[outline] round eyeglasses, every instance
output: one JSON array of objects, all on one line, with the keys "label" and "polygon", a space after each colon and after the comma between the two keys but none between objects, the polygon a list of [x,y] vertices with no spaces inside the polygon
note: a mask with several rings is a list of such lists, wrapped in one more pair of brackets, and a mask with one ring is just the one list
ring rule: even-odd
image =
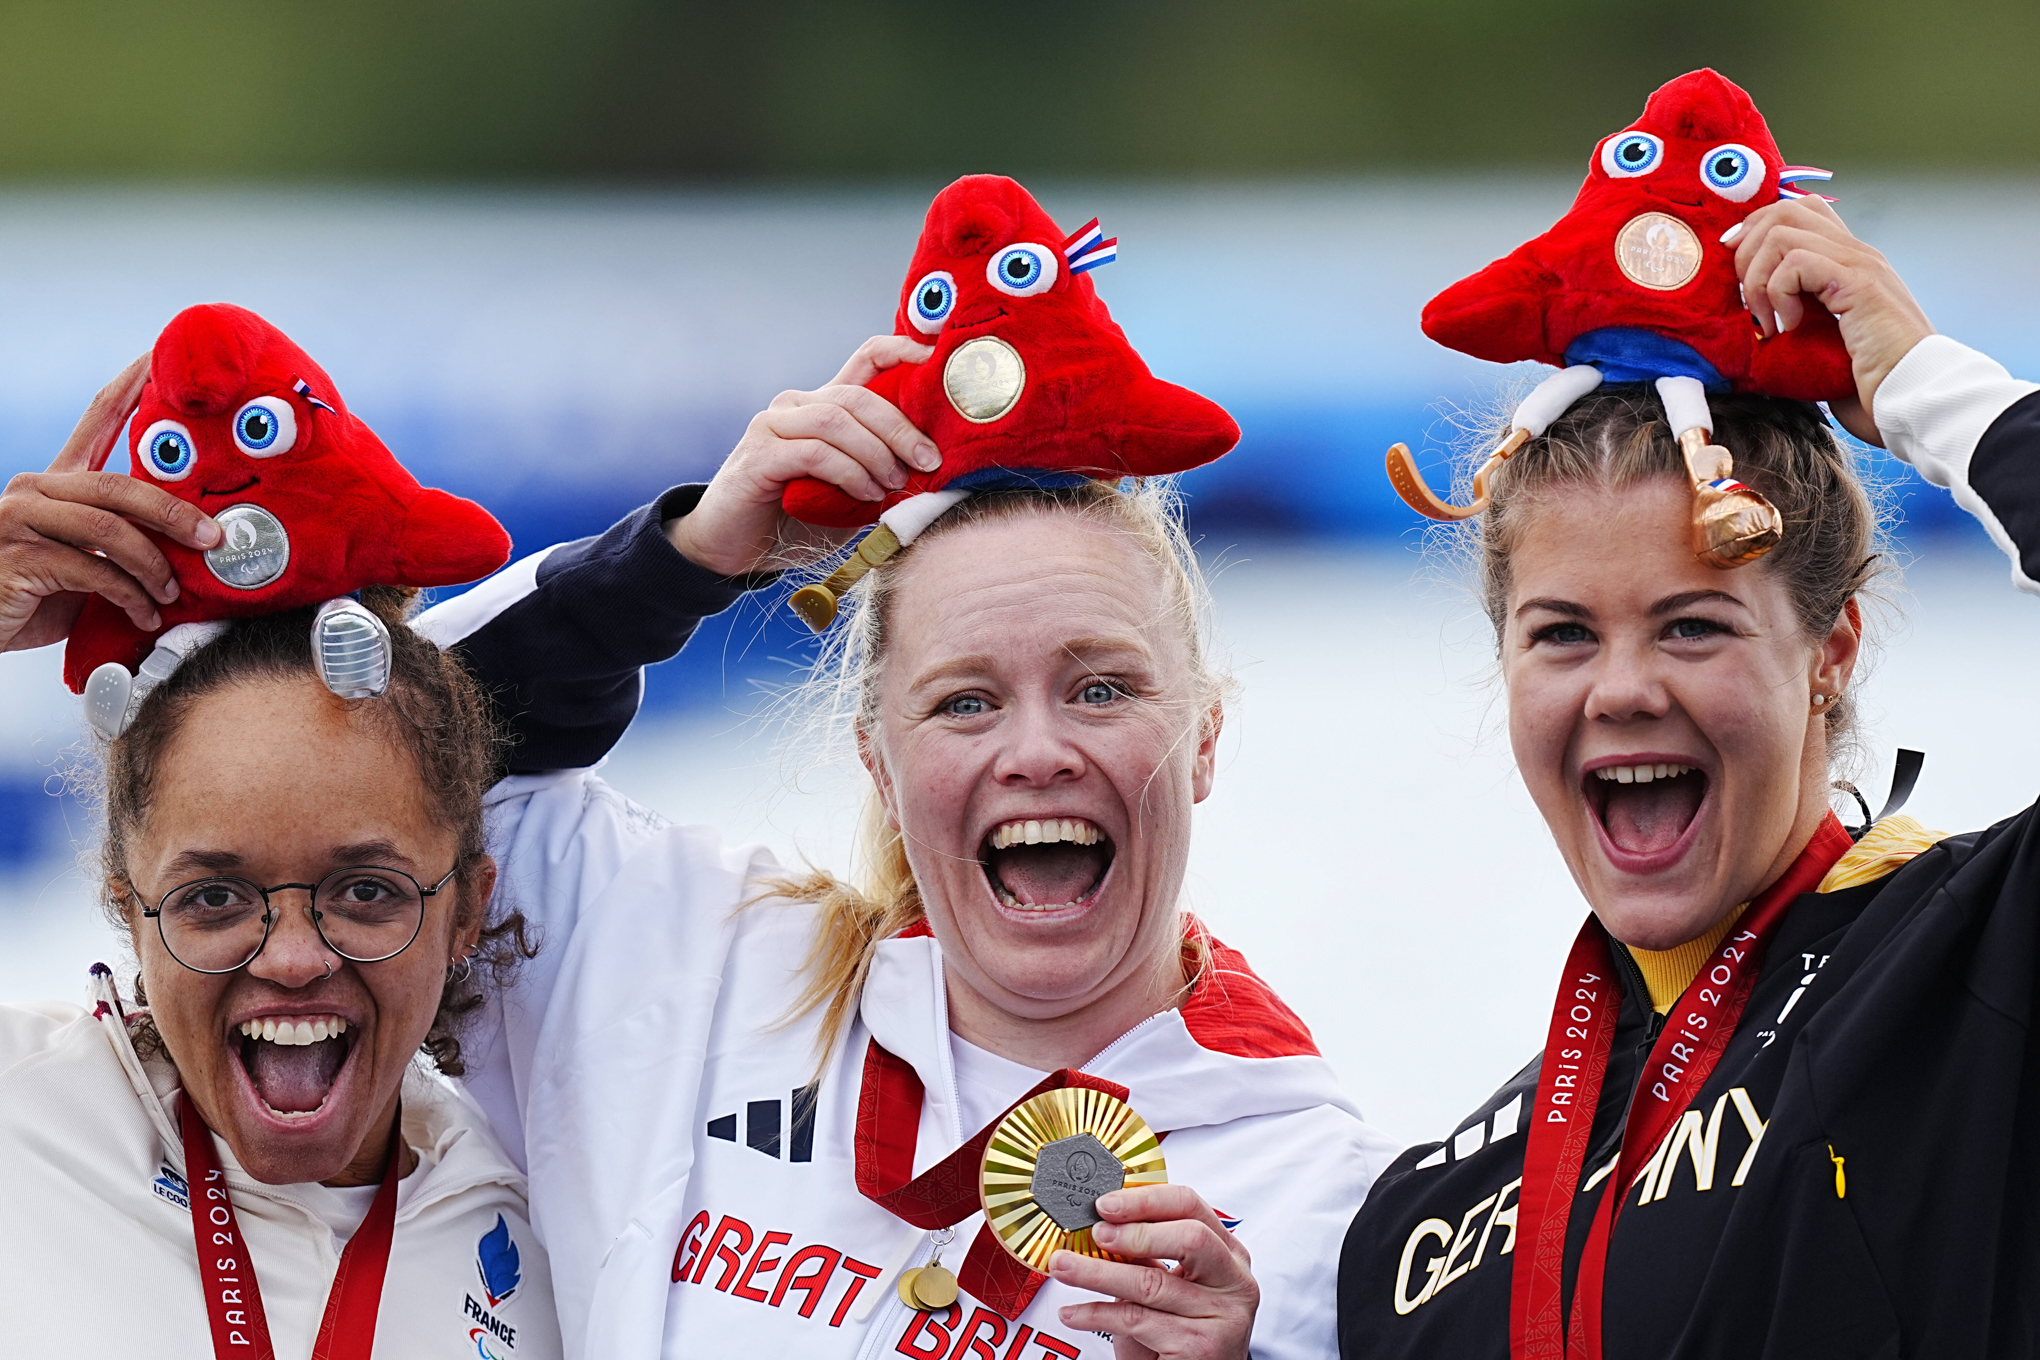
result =
[{"label": "round eyeglasses", "polygon": [[164,945],[176,962],[193,971],[209,974],[231,973],[251,963],[264,949],[278,914],[269,896],[289,889],[309,892],[311,922],[326,945],[343,958],[360,963],[380,962],[403,952],[416,939],[422,926],[425,899],[438,894],[454,876],[457,867],[428,889],[406,872],[381,866],[351,866],[335,870],[314,883],[284,883],[265,888],[240,877],[211,877],[183,884],[165,894],[155,909],[144,909],[143,916],[156,918]]}]

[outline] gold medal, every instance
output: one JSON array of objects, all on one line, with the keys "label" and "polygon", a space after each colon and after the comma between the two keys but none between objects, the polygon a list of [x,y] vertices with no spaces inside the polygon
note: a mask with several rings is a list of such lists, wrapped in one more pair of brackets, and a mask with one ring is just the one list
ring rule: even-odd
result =
[{"label": "gold medal", "polygon": [[1079,1086],[1041,1093],[1012,1110],[993,1131],[981,1167],[981,1199],[989,1226],[1008,1252],[1031,1269],[1045,1274],[1051,1256],[1059,1248],[1102,1259],[1120,1259],[1092,1243],[1091,1227],[1102,1220],[1095,1210],[1096,1199],[1121,1187],[1165,1183],[1168,1177],[1158,1138],[1128,1104],[1108,1094]]},{"label": "gold medal", "polygon": [[1010,412],[1022,396],[1026,381],[1025,364],[1015,347],[994,336],[981,336],[964,342],[950,356],[943,370],[944,391],[956,411],[968,421],[978,424],[992,423]]}]

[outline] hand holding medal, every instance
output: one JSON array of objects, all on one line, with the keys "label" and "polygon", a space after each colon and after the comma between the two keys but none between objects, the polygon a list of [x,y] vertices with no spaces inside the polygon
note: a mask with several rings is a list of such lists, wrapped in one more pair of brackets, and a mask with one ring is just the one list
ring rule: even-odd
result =
[{"label": "hand holding medal", "polygon": [[[1129,1105],[1102,1091],[1071,1087],[1041,1093],[1012,1110],[998,1125],[985,1149],[980,1180],[987,1222],[1003,1247],[1019,1261],[1067,1285],[1107,1295],[1113,1301],[1065,1306],[1060,1319],[1069,1326],[1111,1334],[1138,1355],[1169,1355],[1190,1344],[1201,1354],[1245,1354],[1259,1295],[1246,1252],[1193,1189],[1169,1183],[1159,1139]],[[1213,1353],[1214,1325],[1229,1344]]]}]

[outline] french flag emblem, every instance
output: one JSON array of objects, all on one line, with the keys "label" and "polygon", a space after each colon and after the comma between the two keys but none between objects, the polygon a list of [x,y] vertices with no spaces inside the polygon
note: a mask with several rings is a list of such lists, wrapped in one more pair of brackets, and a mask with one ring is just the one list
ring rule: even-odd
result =
[{"label": "french flag emblem", "polygon": [[293,385],[293,391],[304,398],[312,407],[329,412],[334,412],[334,408],[314,395],[308,383],[300,377]]},{"label": "french flag emblem", "polygon": [[1117,238],[1104,238],[1099,219],[1094,218],[1070,237],[1063,248],[1069,271],[1073,275],[1113,262],[1117,259]]}]

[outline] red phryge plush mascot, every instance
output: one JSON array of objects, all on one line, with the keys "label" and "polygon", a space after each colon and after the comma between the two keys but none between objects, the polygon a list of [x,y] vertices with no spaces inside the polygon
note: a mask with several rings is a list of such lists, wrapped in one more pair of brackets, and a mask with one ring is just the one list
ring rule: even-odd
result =
[{"label": "red phryge plush mascot", "polygon": [[[1679,76],[1654,93],[1636,123],[1600,142],[1574,206],[1553,228],[1435,297],[1422,313],[1425,334],[1452,348],[1495,362],[1540,361],[1563,369],[1520,408],[1510,440],[1476,479],[1474,507],[1449,506],[1424,489],[1406,452],[1390,459],[1391,478],[1413,507],[1435,518],[1461,518],[1484,505],[1486,475],[1601,381],[1657,381],[1682,442],[1716,451],[1692,461],[1697,482],[1729,481],[1725,452],[1705,442],[1711,429],[1704,393],[1735,391],[1812,401],[1853,394],[1851,365],[1833,317],[1816,304],[1796,330],[1764,339],[1741,299],[1733,249],[1719,238],[1755,210],[1782,197],[1804,196],[1795,183],[1829,178],[1826,171],[1785,164],[1762,116],[1744,91],[1711,69]],[[1710,550],[1720,566],[1751,559],[1776,542],[1775,536],[1753,552],[1725,557],[1727,539]],[[1727,502],[1755,512],[1763,498],[1734,483]]]},{"label": "red phryge plush mascot", "polygon": [[159,611],[165,627],[155,635],[135,629],[124,613],[97,595],[88,600],[69,638],[64,679],[76,693],[108,662],[125,672],[144,662],[157,638],[179,626],[271,613],[338,600],[367,585],[430,586],[463,583],[487,574],[506,562],[511,544],[503,528],[479,505],[419,484],[364,423],[352,415],[327,374],[277,328],[243,307],[217,304],[191,307],[174,317],[153,346],[150,375],[130,427],[131,471],[219,520],[226,541],[203,553],[151,534],[172,565],[182,593]]},{"label": "red phryge plush mascot", "polygon": [[[788,484],[781,503],[789,514],[806,522],[845,528],[882,521],[851,562],[873,565],[912,539],[927,522],[971,492],[1181,472],[1211,461],[1239,442],[1239,428],[1222,408],[1202,396],[1153,376],[1098,297],[1087,271],[1116,257],[1116,239],[1105,239],[1095,220],[1067,238],[1023,186],[1003,176],[975,175],[950,184],[932,203],[896,311],[895,332],[934,346],[930,360],[884,370],[866,386],[895,403],[940,449],[942,466],[919,474],[881,503],[864,502],[813,478]],[[794,606],[818,630],[834,615],[836,595],[862,572],[797,594]]]}]

